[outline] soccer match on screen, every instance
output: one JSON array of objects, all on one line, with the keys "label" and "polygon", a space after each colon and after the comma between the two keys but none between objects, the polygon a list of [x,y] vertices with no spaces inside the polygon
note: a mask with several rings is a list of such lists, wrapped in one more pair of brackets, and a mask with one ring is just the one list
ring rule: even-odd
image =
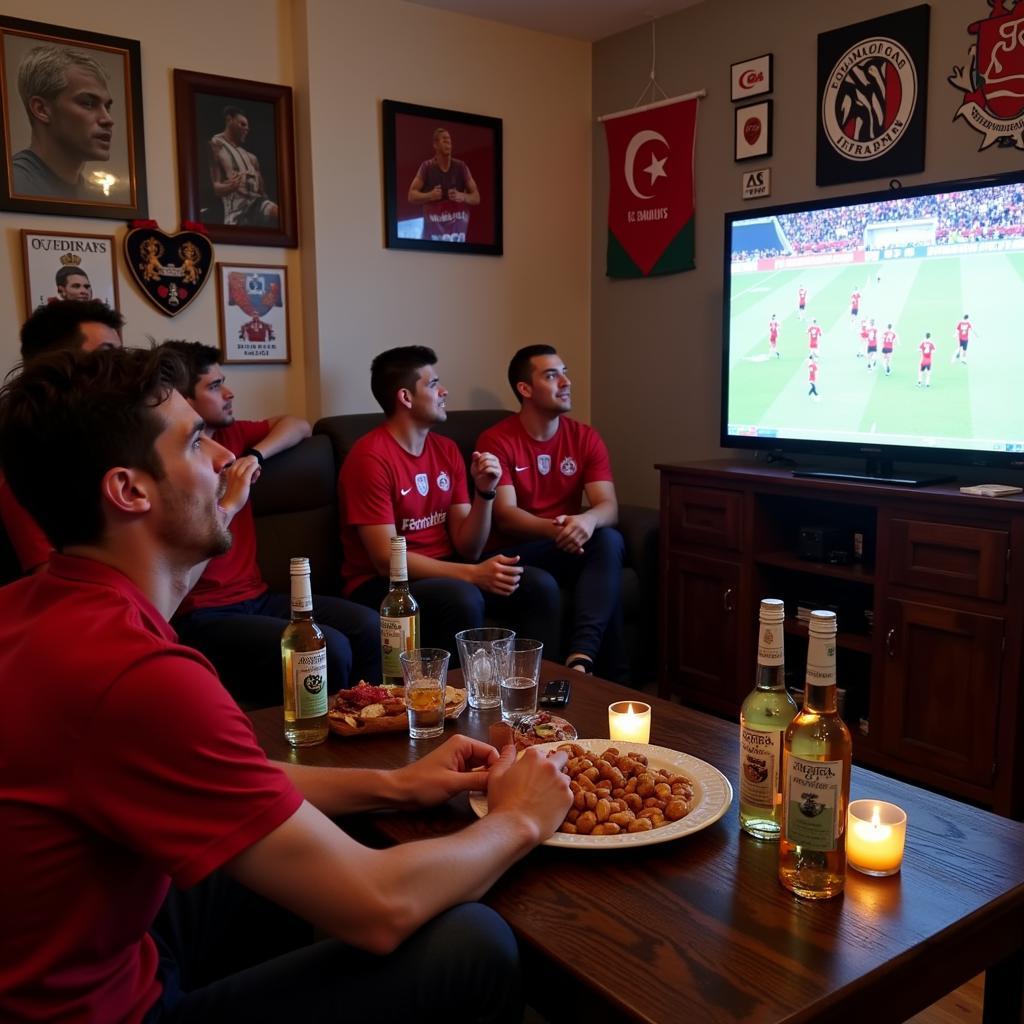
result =
[{"label": "soccer match on screen", "polygon": [[1024,452],[1024,418],[1019,413],[1024,367],[1021,321],[1024,302],[1024,183],[1014,183],[813,209],[732,217],[728,232],[726,432],[735,437],[792,438],[1000,452]]}]

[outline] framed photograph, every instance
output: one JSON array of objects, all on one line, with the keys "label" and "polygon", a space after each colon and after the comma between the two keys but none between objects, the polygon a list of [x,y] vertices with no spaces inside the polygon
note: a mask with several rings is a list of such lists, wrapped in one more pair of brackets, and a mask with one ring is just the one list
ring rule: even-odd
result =
[{"label": "framed photograph", "polygon": [[767,100],[735,108],[735,127],[734,160],[739,161],[760,157],[770,157],[772,153],[772,113],[773,101]]},{"label": "framed photograph", "polygon": [[735,102],[772,92],[773,55],[770,53],[731,65],[731,100]]},{"label": "framed photograph", "polygon": [[173,70],[181,221],[201,224],[214,242],[296,248],[298,242],[292,88],[177,69]]},{"label": "framed photograph", "polygon": [[52,232],[40,232],[21,229],[26,303],[26,318],[37,306],[56,301],[98,299],[119,310],[119,298],[114,236]]},{"label": "framed photograph", "polygon": [[3,130],[0,145],[0,210],[132,220],[147,217],[147,202],[139,41],[0,16],[0,98]]},{"label": "framed photograph", "polygon": [[290,339],[289,335],[287,273],[286,266],[270,266],[217,262],[216,267],[218,294],[218,310],[222,363],[272,364],[290,362]]},{"label": "framed photograph", "polygon": [[495,255],[502,255],[502,120],[496,118],[386,100],[382,103],[386,244],[390,248]]}]

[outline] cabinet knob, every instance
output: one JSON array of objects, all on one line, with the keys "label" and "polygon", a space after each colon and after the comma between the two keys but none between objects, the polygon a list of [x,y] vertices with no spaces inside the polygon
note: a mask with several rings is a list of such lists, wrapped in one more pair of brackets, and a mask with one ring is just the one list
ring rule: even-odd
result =
[{"label": "cabinet knob", "polygon": [[732,588],[727,588],[723,595],[723,608],[726,613],[732,613],[734,610],[734,603],[733,598],[734,592]]},{"label": "cabinet knob", "polygon": [[896,632],[895,628],[891,628],[887,633],[885,642],[886,652],[890,658],[894,658],[896,655],[894,647],[894,643]]}]

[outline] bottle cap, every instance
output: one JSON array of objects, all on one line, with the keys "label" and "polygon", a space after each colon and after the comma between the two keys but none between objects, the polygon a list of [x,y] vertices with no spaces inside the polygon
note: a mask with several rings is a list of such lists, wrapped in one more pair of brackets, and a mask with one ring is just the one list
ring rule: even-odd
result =
[{"label": "bottle cap", "polygon": [[405,549],[406,545],[406,538],[401,535],[397,535],[390,538],[390,542],[392,550],[399,548]]},{"label": "bottle cap", "polygon": [[784,603],[781,599],[767,598],[761,599],[759,616],[761,622],[783,622],[785,617],[785,608]]},{"label": "bottle cap", "polygon": [[808,626],[809,634],[824,637],[830,637],[835,636],[837,629],[837,621],[835,612],[828,610],[813,610],[811,614]]},{"label": "bottle cap", "polygon": [[308,557],[294,557],[290,559],[290,575],[310,575],[310,570],[309,561]]}]

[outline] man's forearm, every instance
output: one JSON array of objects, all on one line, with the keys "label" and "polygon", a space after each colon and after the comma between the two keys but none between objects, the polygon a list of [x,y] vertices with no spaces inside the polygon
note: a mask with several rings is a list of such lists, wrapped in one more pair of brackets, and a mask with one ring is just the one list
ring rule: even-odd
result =
[{"label": "man's forearm", "polygon": [[491,503],[475,495],[469,512],[452,531],[453,546],[461,557],[474,562],[480,557],[491,530],[492,516]]},{"label": "man's forearm", "polygon": [[400,776],[391,771],[375,769],[346,769],[318,767],[280,762],[276,762],[309,802],[325,814],[332,817],[348,814],[411,805],[411,795],[403,791]]},{"label": "man's forearm", "polygon": [[276,419],[265,437],[254,445],[265,458],[269,458],[296,445],[303,440],[311,435],[311,427],[308,422],[300,418],[286,415]]},{"label": "man's forearm", "polygon": [[584,513],[590,516],[595,528],[614,526],[618,523],[618,504],[616,499],[607,499],[594,505]]},{"label": "man's forearm", "polygon": [[552,540],[558,532],[558,528],[551,519],[546,519],[532,514],[516,506],[507,506],[495,509],[495,521],[498,527],[503,531],[529,537],[538,537]]}]

